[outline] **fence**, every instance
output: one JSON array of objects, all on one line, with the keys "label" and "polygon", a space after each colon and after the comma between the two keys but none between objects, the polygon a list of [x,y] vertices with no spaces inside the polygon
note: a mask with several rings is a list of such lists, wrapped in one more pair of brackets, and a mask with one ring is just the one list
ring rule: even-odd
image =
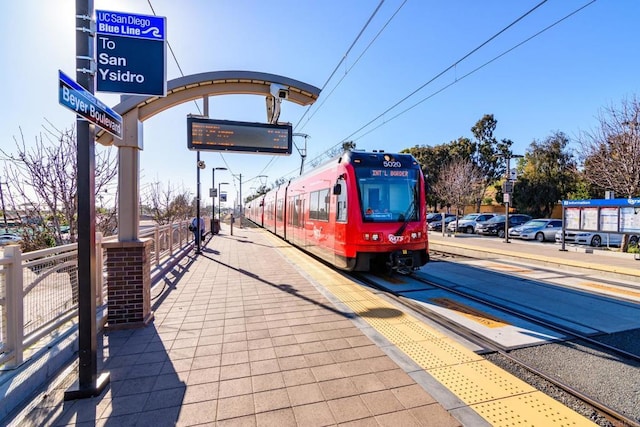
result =
[{"label": "fence", "polygon": [[[77,323],[77,290],[78,286],[77,263],[77,243],[37,251],[22,253],[19,246],[11,245],[4,248],[4,257],[0,258],[0,365],[17,366],[23,362],[26,351],[44,337],[68,324],[71,328]],[[155,227],[140,232],[140,238],[148,238],[152,240],[151,257],[152,283],[154,280],[153,271],[162,271],[161,266],[193,242],[193,235],[188,229],[188,220],[178,223]],[[107,288],[103,270],[104,260],[101,235],[97,232],[96,239],[96,307],[103,306],[106,300]]]}]

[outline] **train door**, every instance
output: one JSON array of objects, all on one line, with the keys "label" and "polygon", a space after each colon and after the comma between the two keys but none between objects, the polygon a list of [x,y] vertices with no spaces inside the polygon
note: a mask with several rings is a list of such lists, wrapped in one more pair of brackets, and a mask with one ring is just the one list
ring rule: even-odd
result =
[{"label": "train door", "polygon": [[288,240],[299,246],[303,247],[305,243],[304,222],[304,194],[299,194],[289,198],[287,229],[287,236]]},{"label": "train door", "polygon": [[334,262],[336,266],[347,269],[346,252],[345,248],[348,243],[349,236],[347,235],[348,215],[348,202],[346,182],[343,178],[339,178],[333,188],[332,195],[336,198],[335,219],[335,229],[334,251],[335,257]]}]

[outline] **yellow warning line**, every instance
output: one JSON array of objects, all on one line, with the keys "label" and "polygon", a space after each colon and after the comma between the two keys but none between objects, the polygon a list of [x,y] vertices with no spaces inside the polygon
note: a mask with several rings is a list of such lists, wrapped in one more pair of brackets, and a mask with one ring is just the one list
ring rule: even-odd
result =
[{"label": "yellow warning line", "polygon": [[504,264],[498,264],[494,262],[486,262],[481,264],[486,268],[488,268],[499,271],[506,271],[510,272],[515,273],[529,274],[533,272],[531,269],[521,267],[517,267]]},{"label": "yellow warning line", "polygon": [[[297,249],[278,247],[279,251],[292,263],[299,266],[317,282],[328,290],[387,339],[495,427],[520,426],[597,426],[589,420],[505,371],[497,367],[438,331],[429,327],[414,317],[403,312],[369,290],[353,283],[342,275],[307,257]],[[273,235],[265,233],[273,239],[278,239]]]},{"label": "yellow warning line", "polygon": [[577,284],[581,287],[584,287],[601,290],[607,291],[612,293],[617,294],[635,297],[640,297],[640,292],[621,288],[607,285],[601,283],[593,282],[581,282]]},{"label": "yellow warning line", "polygon": [[482,325],[489,328],[497,328],[511,325],[510,323],[488,313],[481,311],[458,302],[447,298],[431,298],[429,301],[442,307],[449,309]]}]

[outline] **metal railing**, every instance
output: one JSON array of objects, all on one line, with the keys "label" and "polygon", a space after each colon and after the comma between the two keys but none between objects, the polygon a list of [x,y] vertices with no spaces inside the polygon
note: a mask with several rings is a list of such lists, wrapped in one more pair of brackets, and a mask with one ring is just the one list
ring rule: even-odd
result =
[{"label": "metal railing", "polygon": [[[23,362],[26,352],[44,337],[61,328],[68,323],[71,328],[77,323],[78,274],[77,269],[77,243],[37,251],[22,253],[18,244],[4,247],[4,255],[0,260],[0,365],[17,366]],[[148,238],[152,240],[150,261],[152,274],[152,284],[157,278],[154,273],[161,274],[163,264],[171,262],[172,258],[193,243],[193,235],[188,229],[188,220],[178,223],[153,227],[140,233],[140,239]],[[103,240],[100,233],[96,233],[96,307],[104,306],[107,296],[107,286],[104,276],[103,266],[105,262],[102,246]],[[103,241],[116,239],[112,237]]]}]

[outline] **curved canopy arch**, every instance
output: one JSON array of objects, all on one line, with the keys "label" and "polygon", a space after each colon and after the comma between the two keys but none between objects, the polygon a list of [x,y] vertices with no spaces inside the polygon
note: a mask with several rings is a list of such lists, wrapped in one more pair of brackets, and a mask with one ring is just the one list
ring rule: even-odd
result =
[{"label": "curved canopy arch", "polygon": [[[159,113],[180,104],[209,96],[236,94],[271,95],[271,85],[275,84],[288,89],[288,96],[287,100],[303,106],[310,105],[316,101],[320,93],[320,89],[308,84],[287,77],[266,73],[247,71],[217,71],[196,74],[174,79],[167,82],[167,97],[130,95],[122,97],[120,103],[112,109],[123,117],[123,122],[127,123],[126,115],[136,114],[136,119],[142,122]],[[113,144],[113,136],[103,130],[97,134],[97,141],[105,146]]]}]

